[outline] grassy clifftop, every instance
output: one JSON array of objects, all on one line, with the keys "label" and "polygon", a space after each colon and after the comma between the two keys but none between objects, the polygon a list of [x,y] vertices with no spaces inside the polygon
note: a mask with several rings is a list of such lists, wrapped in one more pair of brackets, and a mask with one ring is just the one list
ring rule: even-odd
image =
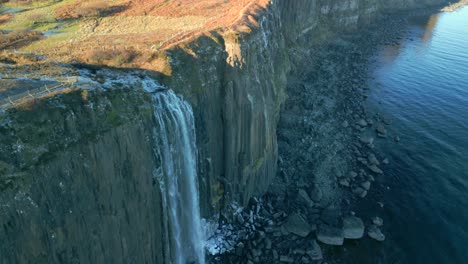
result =
[{"label": "grassy clifftop", "polygon": [[64,62],[78,61],[83,63],[124,67],[142,68],[154,70],[160,70],[165,67],[165,58],[163,51],[173,46],[214,30],[219,31],[232,29],[243,30],[246,24],[256,24],[255,15],[267,6],[270,0],[246,0],[218,1],[214,0],[199,1],[161,0],[145,0],[141,1],[119,0],[108,1],[98,0],[94,1],[74,0],[24,0],[26,1],[10,0],[0,6],[0,30],[4,30],[0,37],[0,50],[17,50],[46,56],[48,60]]}]

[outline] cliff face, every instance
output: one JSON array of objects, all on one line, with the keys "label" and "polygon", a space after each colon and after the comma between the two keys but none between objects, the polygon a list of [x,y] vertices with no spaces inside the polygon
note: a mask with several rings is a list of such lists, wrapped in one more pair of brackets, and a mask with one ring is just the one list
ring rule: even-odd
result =
[{"label": "cliff face", "polygon": [[209,37],[202,37],[197,40],[171,52],[173,74],[166,83],[170,87],[186,97],[193,105],[196,114],[198,146],[200,153],[200,166],[202,205],[205,216],[233,201],[245,205],[250,197],[263,194],[275,176],[277,156],[276,128],[282,103],[287,98],[286,82],[300,72],[308,64],[299,56],[315,45],[320,45],[321,41],[329,40],[341,32],[355,30],[369,23],[381,13],[423,7],[444,2],[444,0],[398,1],[349,0],[345,1],[324,1],[296,0],[294,1],[273,1],[257,20],[257,25],[249,27],[238,27],[236,32],[229,31],[221,36],[214,34]]},{"label": "cliff face", "polygon": [[74,91],[34,104],[26,105],[2,118],[0,139],[2,175],[0,215],[2,228],[0,234],[2,241],[0,263],[106,263],[110,261],[117,263],[161,263],[163,258],[163,245],[156,237],[162,237],[163,222],[157,220],[161,218],[161,195],[152,178],[153,171],[158,165],[154,158],[152,146],[152,129],[154,125],[151,98],[141,92],[120,90],[103,94]]},{"label": "cliff face", "polygon": [[[160,238],[164,236],[160,190],[152,175],[159,165],[153,154],[153,129],[155,125],[151,98],[140,89],[85,93],[74,91],[15,109],[1,115],[0,128],[0,263],[162,263],[166,254]],[[337,0],[274,0],[257,20],[257,25],[199,38],[195,41],[167,52],[171,58],[172,76],[163,80],[166,85],[185,97],[193,106],[197,128],[198,164],[202,214],[208,217],[233,201],[245,206],[250,197],[263,194],[276,175],[277,151],[276,129],[282,104],[287,97],[286,82],[306,66],[295,51],[308,49],[344,30],[352,30],[372,20],[379,12],[416,7],[443,2],[438,0],[405,1]]]}]

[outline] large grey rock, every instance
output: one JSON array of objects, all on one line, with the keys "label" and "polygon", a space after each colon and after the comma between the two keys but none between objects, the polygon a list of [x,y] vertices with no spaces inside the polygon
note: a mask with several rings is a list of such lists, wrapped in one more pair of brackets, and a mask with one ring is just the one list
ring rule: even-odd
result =
[{"label": "large grey rock", "polygon": [[309,225],[301,214],[296,213],[289,216],[286,222],[283,226],[286,230],[292,233],[301,237],[307,237],[312,230],[313,232],[313,228]]},{"label": "large grey rock", "polygon": [[349,239],[359,239],[363,237],[364,233],[364,225],[363,221],[359,218],[355,216],[348,216],[343,219],[343,232],[344,238]]},{"label": "large grey rock", "polygon": [[325,244],[332,245],[343,245],[344,239],[343,233],[342,229],[337,228],[326,225],[321,225],[318,230],[317,235],[317,239],[321,242]]}]

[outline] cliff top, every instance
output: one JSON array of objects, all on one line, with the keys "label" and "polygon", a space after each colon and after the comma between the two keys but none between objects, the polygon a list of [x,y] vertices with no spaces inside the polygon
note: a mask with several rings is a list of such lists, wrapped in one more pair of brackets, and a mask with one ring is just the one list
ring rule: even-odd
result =
[{"label": "cliff top", "polygon": [[[162,69],[165,59],[162,51],[181,43],[186,42],[202,34],[208,34],[213,31],[223,32],[230,31],[250,31],[250,27],[258,25],[255,17],[271,0],[100,0],[7,0],[0,7],[0,51],[0,63],[9,64],[20,64],[62,62],[79,62],[89,64],[150,69]],[[44,57],[21,56],[22,52],[30,54],[40,55]]]}]

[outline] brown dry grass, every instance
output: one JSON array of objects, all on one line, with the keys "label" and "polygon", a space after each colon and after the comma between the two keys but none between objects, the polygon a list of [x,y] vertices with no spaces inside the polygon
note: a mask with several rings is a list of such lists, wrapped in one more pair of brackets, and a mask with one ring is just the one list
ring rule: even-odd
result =
[{"label": "brown dry grass", "polygon": [[9,49],[18,49],[29,44],[42,38],[42,34],[39,33],[34,31],[14,31],[4,34],[0,34],[0,50]]},{"label": "brown dry grass", "polygon": [[[250,32],[252,28],[258,27],[258,16],[269,4],[271,0],[134,0],[104,1],[71,0],[66,3],[57,7],[54,11],[57,19],[70,20],[79,25],[76,30],[63,37],[52,37],[29,47],[28,50],[46,55],[53,59],[60,61],[75,61],[125,67],[138,67],[148,69],[154,69],[166,65],[158,55],[161,51],[191,40],[203,34],[207,34],[211,31],[228,32]],[[128,57],[114,54],[116,50],[120,52],[130,50],[137,55]]]},{"label": "brown dry grass", "polygon": [[1,14],[0,17],[0,24],[6,23],[7,22],[11,20],[12,16],[11,14]]}]

